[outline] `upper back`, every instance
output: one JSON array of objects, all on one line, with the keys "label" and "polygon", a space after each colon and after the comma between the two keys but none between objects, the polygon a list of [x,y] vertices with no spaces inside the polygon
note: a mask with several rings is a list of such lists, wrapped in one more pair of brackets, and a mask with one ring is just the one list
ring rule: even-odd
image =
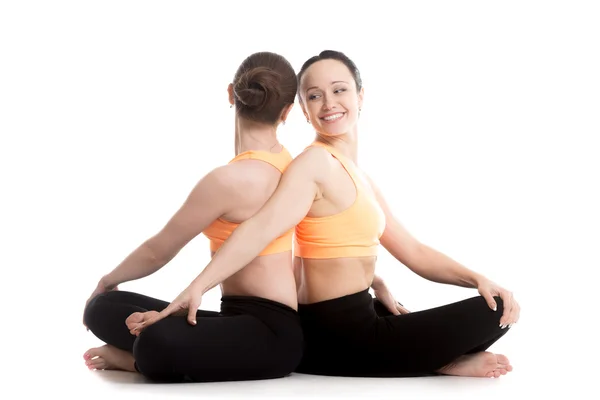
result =
[{"label": "upper back", "polygon": [[[212,223],[203,233],[211,242],[211,250],[216,251],[239,224],[250,218],[260,210],[275,191],[282,174],[293,159],[287,149],[283,147],[280,153],[252,150],[241,153],[231,159],[225,168],[228,185],[231,189],[227,192],[233,197],[234,207]],[[272,242],[270,246],[261,253],[261,255],[282,251],[290,250],[293,230],[288,232]]]},{"label": "upper back", "polygon": [[240,223],[253,216],[262,207],[275,191],[282,174],[293,159],[287,149],[283,147],[282,151],[278,153],[251,150],[239,154],[229,161],[227,166],[228,176],[232,183],[231,195],[237,199],[235,208],[224,214],[221,218],[228,221]]}]

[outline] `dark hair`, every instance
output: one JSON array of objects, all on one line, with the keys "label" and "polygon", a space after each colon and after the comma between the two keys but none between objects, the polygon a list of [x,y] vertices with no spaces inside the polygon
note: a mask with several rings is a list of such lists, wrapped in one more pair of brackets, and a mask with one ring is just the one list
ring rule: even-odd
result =
[{"label": "dark hair", "polygon": [[303,75],[309,67],[313,64],[318,61],[330,59],[339,61],[343,63],[349,70],[353,76],[356,86],[357,91],[360,91],[362,88],[362,81],[359,70],[354,62],[342,52],[331,50],[324,50],[318,55],[312,57],[305,62],[302,66],[300,71],[297,76],[298,86],[300,85],[301,79]]},{"label": "dark hair", "polygon": [[294,69],[288,61],[281,55],[270,52],[258,52],[249,56],[242,62],[234,76],[233,83],[234,102],[236,107],[236,111],[239,116],[253,121],[271,124],[277,123],[285,106],[293,103],[297,92],[297,81]]}]

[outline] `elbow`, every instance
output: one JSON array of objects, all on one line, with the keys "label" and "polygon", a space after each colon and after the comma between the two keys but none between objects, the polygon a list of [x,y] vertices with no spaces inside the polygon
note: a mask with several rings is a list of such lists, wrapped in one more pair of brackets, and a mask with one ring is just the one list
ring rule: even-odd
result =
[{"label": "elbow", "polygon": [[401,258],[403,263],[408,266],[422,266],[427,258],[428,256],[427,247],[419,242],[415,241],[409,244],[405,249],[404,253]]},{"label": "elbow", "polygon": [[412,269],[421,267],[424,261],[427,257],[427,251],[426,246],[416,241],[411,241],[407,243],[396,243],[389,245],[390,253],[400,262],[404,265]]},{"label": "elbow", "polygon": [[144,255],[144,258],[148,260],[151,265],[156,266],[162,266],[164,265],[174,258],[177,253],[176,251],[170,251],[167,246],[162,246],[153,239],[150,239],[143,244],[142,243],[141,249]]}]

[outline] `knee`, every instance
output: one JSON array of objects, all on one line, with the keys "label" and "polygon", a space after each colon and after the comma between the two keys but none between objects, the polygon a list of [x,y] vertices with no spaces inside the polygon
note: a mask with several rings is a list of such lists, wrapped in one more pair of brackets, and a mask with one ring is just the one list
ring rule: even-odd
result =
[{"label": "knee", "polygon": [[160,382],[178,382],[184,380],[185,376],[173,370],[174,361],[177,357],[174,345],[178,338],[173,338],[172,332],[170,336],[163,319],[155,324],[148,327],[142,331],[136,340],[133,347],[133,354],[136,361],[136,369],[147,378],[153,381]]},{"label": "knee", "polygon": [[90,300],[84,310],[84,322],[91,331],[92,327],[98,325],[96,324],[102,323],[102,318],[105,319],[113,305],[122,302],[123,297],[123,293],[118,291],[109,291],[97,295]]},{"label": "knee", "polygon": [[504,311],[504,306],[502,298],[499,296],[493,296],[494,300],[497,306],[497,307],[496,311],[500,313],[501,315]]},{"label": "knee", "polygon": [[164,321],[160,321],[142,330],[134,344],[133,353],[139,368],[142,373],[153,371],[157,365],[165,364],[165,358],[169,353],[170,343],[173,339],[164,328]]},{"label": "knee", "polygon": [[481,296],[477,297],[479,298],[473,299],[476,303],[476,306],[472,309],[473,315],[477,315],[477,320],[482,324],[491,326],[495,328],[500,326],[499,322],[504,312],[504,303],[501,297],[497,296],[493,296],[493,300],[496,306],[495,312],[493,309],[491,304],[489,304],[487,300]]},{"label": "knee", "polygon": [[98,322],[99,317],[103,315],[106,311],[105,308],[107,304],[106,293],[102,293],[97,295],[89,301],[84,310],[84,323],[89,329],[93,331]]},{"label": "knee", "polygon": [[[492,304],[489,303],[487,299],[480,295],[470,299],[471,303],[475,308],[480,309],[485,312],[493,311]],[[502,298],[498,296],[493,296],[493,300],[496,306],[496,312],[502,313],[504,309],[504,306]]]},{"label": "knee", "polygon": [[139,335],[136,341],[135,345],[134,352],[138,352],[142,354],[148,351],[152,351],[155,349],[162,348],[165,344],[167,338],[164,331],[161,326],[160,321],[144,329]]}]

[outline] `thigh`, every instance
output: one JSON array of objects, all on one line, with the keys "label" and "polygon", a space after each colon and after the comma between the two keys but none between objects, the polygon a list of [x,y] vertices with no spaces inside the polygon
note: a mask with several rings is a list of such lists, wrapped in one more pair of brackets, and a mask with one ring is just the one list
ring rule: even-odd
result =
[{"label": "thigh", "polygon": [[492,311],[482,296],[472,298],[427,310],[414,312],[398,316],[389,316],[378,318],[365,352],[375,369],[383,373],[409,373],[432,372],[451,362],[458,357],[496,340],[506,333],[508,329],[500,329],[499,322],[503,309],[501,299],[497,298],[498,310]]},{"label": "thigh", "polygon": [[239,315],[235,316],[199,317],[195,326],[190,325],[185,317],[168,317],[145,329],[139,336],[133,348],[138,370],[150,376],[160,376],[172,371],[193,381],[223,381],[274,378],[278,373],[277,352],[273,350],[276,338],[271,330],[257,318],[249,315]]},{"label": "thigh", "polygon": [[134,307],[140,311],[149,311],[154,310],[159,311],[165,308],[169,305],[169,302],[134,292],[116,290],[114,291],[106,292],[99,295],[90,301],[90,305],[93,302],[102,302],[106,304],[126,305]]},{"label": "thigh", "polygon": [[[90,301],[88,308],[94,303],[101,303],[105,309],[102,311],[107,311],[111,309],[115,311],[122,308],[132,312],[126,315],[128,316],[134,312],[160,311],[166,308],[170,303],[166,301],[134,292],[124,291],[118,291],[118,290],[100,294]],[[196,315],[199,317],[212,317],[217,316],[220,314],[214,311],[198,310]]]},{"label": "thigh", "polygon": [[392,316],[394,315],[388,309],[381,301],[376,298],[373,298],[373,307],[377,316],[381,317]]},{"label": "thigh", "polygon": [[[382,317],[396,315],[389,311],[389,310],[380,300],[374,297],[373,300],[373,307],[377,316],[378,316]],[[398,301],[398,305],[403,306],[403,304],[399,302]]]},{"label": "thigh", "polygon": [[[160,311],[168,306],[168,302],[144,295],[132,292],[124,291],[112,291],[98,295],[90,301],[84,313],[84,319],[87,326],[98,338],[106,343],[127,351],[132,351],[134,342],[136,337],[131,335],[125,323],[126,319],[135,312]],[[212,317],[220,315],[217,312],[198,310],[197,315],[203,317]]]}]

